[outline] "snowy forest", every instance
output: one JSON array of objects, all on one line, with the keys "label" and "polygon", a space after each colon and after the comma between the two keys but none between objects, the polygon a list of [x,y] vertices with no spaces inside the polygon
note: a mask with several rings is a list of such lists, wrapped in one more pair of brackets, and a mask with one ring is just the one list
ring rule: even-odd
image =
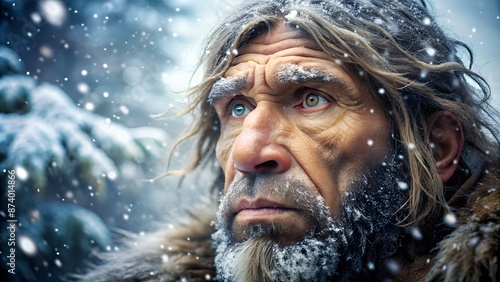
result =
[{"label": "snowy forest", "polygon": [[[168,171],[181,169],[189,160],[189,143],[176,150],[170,163],[165,157],[172,148],[173,141],[190,124],[190,117],[173,118],[182,108],[185,101],[182,91],[196,81],[197,75],[191,77],[198,55],[202,52],[200,44],[204,36],[233,1],[223,0],[200,1],[192,0],[134,1],[130,0],[86,1],[54,0],[1,0],[0,5],[0,246],[2,281],[65,281],[68,274],[78,274],[95,261],[97,252],[112,252],[120,247],[118,238],[124,234],[143,234],[165,225],[184,214],[183,207],[200,204],[209,189],[201,184],[210,182],[215,165],[185,178],[170,176],[152,181]],[[479,72],[490,82],[496,106],[500,105],[500,59],[496,52],[500,46],[500,1],[436,0],[430,3],[438,20],[452,34],[469,44],[477,54],[472,69]],[[12,251],[15,244],[15,275],[9,273]]]}]

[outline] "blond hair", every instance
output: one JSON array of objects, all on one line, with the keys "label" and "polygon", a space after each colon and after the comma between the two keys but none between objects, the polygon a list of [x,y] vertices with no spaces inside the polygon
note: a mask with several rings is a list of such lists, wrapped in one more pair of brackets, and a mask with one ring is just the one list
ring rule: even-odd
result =
[{"label": "blond hair", "polygon": [[[205,67],[202,82],[190,90],[190,103],[182,114],[195,113],[194,123],[179,140],[177,145],[190,138],[195,137],[196,143],[193,160],[183,173],[187,173],[204,164],[215,159],[215,148],[220,130],[217,116],[207,99],[213,83],[223,76],[234,58],[236,50],[257,36],[266,32],[283,22],[290,26],[299,28],[320,46],[322,50],[350,70],[360,74],[376,99],[382,105],[391,124],[395,145],[401,146],[408,164],[408,175],[411,192],[405,208],[408,212],[408,223],[417,223],[428,215],[438,206],[446,206],[443,194],[443,185],[438,174],[426,126],[427,117],[433,112],[442,110],[451,112],[462,123],[465,140],[465,151],[486,161],[498,158],[498,134],[492,124],[498,114],[487,102],[490,92],[488,85],[481,77],[467,68],[457,56],[457,48],[463,47],[470,52],[467,46],[446,36],[433,20],[425,5],[411,0],[388,0],[356,1],[348,0],[326,1],[298,1],[288,0],[266,1],[248,1],[227,19],[221,22],[207,38],[205,51],[200,60]],[[460,162],[461,169],[466,170],[468,159]],[[222,171],[218,170],[219,180],[223,179]]]}]

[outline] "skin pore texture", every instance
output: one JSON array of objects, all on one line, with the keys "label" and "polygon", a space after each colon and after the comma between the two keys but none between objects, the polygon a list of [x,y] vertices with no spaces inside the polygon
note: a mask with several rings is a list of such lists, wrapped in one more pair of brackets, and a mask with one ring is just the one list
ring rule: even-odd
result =
[{"label": "skin pore texture", "polygon": [[[216,150],[217,159],[225,174],[225,192],[233,181],[242,175],[260,173],[278,174],[285,179],[291,176],[303,180],[309,189],[322,196],[333,217],[338,213],[340,198],[346,191],[353,176],[359,175],[369,166],[380,164],[389,154],[390,135],[388,122],[382,110],[367,88],[354,76],[349,74],[329,56],[318,50],[313,42],[307,39],[298,31],[282,25],[258,37],[240,50],[232,65],[225,74],[225,78],[236,78],[245,80],[244,88],[218,96],[213,103],[221,122],[221,133]],[[289,65],[315,73],[319,71],[328,75],[324,81],[302,79],[300,84],[294,82],[294,76],[286,77],[286,72],[291,71]],[[236,106],[244,108],[244,113],[238,117],[233,111]],[[315,105],[306,103],[308,98],[319,99]]]},{"label": "skin pore texture", "polygon": [[304,279],[318,281],[333,278],[338,274],[337,267],[342,266],[342,279],[349,279],[349,272],[358,273],[361,267],[373,268],[376,263],[364,249],[369,239],[373,250],[379,248],[389,252],[398,235],[389,222],[398,222],[393,217],[408,197],[401,174],[402,165],[391,147],[389,123],[381,108],[367,87],[354,75],[322,51],[299,31],[282,24],[257,37],[238,50],[238,55],[222,79],[215,83],[209,97],[220,120],[221,134],[216,147],[216,155],[226,177],[216,224],[217,230],[214,239],[217,251],[216,264],[219,271],[218,278],[225,281],[298,281]]}]

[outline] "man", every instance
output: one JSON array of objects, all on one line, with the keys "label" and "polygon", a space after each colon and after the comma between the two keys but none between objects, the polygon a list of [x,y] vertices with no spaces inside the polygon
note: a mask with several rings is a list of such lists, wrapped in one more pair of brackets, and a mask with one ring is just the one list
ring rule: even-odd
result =
[{"label": "man", "polygon": [[192,170],[215,159],[220,166],[217,213],[204,210],[194,211],[192,220],[184,225],[141,238],[142,243],[124,252],[110,254],[111,262],[88,275],[87,280],[179,281],[183,280],[260,281],[360,281],[368,280],[419,281],[493,281],[499,279],[498,266],[500,235],[499,146],[495,110],[486,102],[490,90],[482,78],[466,68],[457,56],[457,49],[467,47],[442,33],[422,2],[410,0],[343,0],[313,1],[287,0],[265,1],[248,1],[228,16],[208,38],[205,55],[201,59],[205,66],[203,81],[192,90],[192,103],[186,112],[195,111],[198,117],[186,137],[198,138]]}]

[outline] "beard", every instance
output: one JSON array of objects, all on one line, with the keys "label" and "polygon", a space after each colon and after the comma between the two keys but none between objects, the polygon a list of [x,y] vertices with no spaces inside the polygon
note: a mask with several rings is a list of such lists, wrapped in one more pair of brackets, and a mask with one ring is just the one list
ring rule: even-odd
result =
[{"label": "beard", "polygon": [[[215,262],[218,280],[225,281],[322,281],[332,280],[347,281],[358,280],[381,272],[381,266],[387,258],[396,251],[398,240],[404,231],[396,225],[403,220],[402,206],[408,198],[408,188],[402,177],[404,167],[399,158],[392,158],[392,162],[380,166],[371,170],[352,182],[346,194],[342,196],[339,214],[333,218],[320,195],[307,188],[301,180],[295,179],[284,180],[277,175],[262,175],[244,176],[231,184],[226,194],[222,196],[217,215],[216,228],[213,238],[216,250]],[[270,198],[293,204],[301,211],[300,216],[307,227],[305,233],[299,240],[283,243],[282,238],[290,237],[291,229],[284,224],[272,223],[253,223],[240,226],[234,223],[234,216],[230,212],[230,205],[240,197],[252,197],[258,194],[264,194]]]}]

